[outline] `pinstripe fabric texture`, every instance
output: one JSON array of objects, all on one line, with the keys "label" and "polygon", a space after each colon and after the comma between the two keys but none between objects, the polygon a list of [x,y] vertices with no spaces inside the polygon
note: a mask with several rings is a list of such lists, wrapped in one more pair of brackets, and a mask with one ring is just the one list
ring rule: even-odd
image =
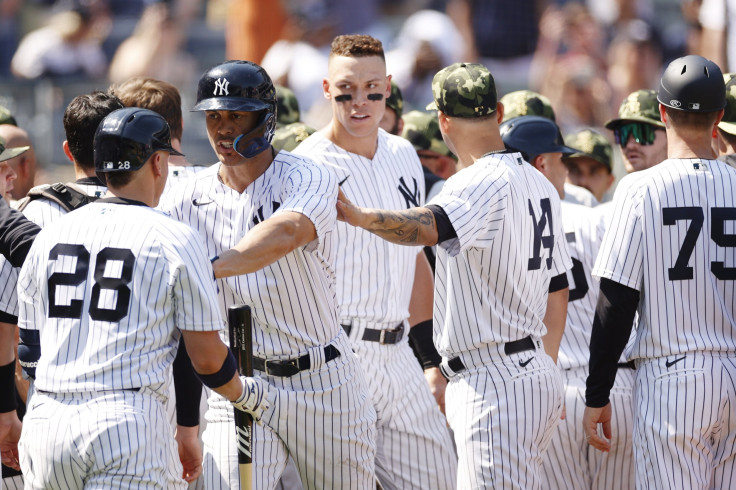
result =
[{"label": "pinstripe fabric texture", "polygon": [[[541,337],[547,332],[541,320],[545,313],[550,278],[565,272],[571,265],[560,218],[560,203],[555,189],[543,175],[523,160],[518,152],[484,157],[452,176],[432,203],[444,208],[457,233],[457,238],[439,243],[435,287],[434,340],[444,360],[459,356],[467,369],[451,376],[446,393],[446,408],[458,451],[458,488],[540,488],[542,455],[548,445],[561,411],[562,387],[558,369],[542,348]],[[535,349],[509,355],[504,354],[503,343],[528,337],[534,338]]]},{"label": "pinstripe fabric texture", "polygon": [[634,372],[630,369],[619,369],[614,387],[611,393],[613,413],[613,435],[610,452],[606,453],[596,450],[587,443],[582,426],[582,418],[585,407],[585,383],[588,372],[589,347],[593,321],[599,290],[599,283],[591,277],[591,272],[600,243],[597,230],[600,218],[598,210],[562,202],[563,227],[573,266],[567,273],[570,287],[566,325],[558,356],[558,365],[562,370],[565,398],[566,418],[559,423],[543,459],[543,477],[548,488],[561,490],[610,489],[634,489],[634,468],[632,438],[633,426],[633,390]]},{"label": "pinstripe fabric texture", "polygon": [[593,273],[640,291],[636,339],[626,354],[637,361],[634,410],[635,416],[634,444],[637,486],[644,488],[731,488],[734,481],[734,445],[736,441],[735,393],[736,359],[736,170],[717,160],[693,159],[668,159],[653,168],[630,175],[621,181],[614,197],[613,209]]},{"label": "pinstripe fabric texture", "polygon": [[[273,406],[264,416],[264,424],[254,427],[254,481],[258,489],[274,488],[290,454],[297,463],[305,489],[369,489],[374,480],[375,436],[375,410],[366,402],[368,394],[363,375],[338,322],[334,271],[337,180],[328,168],[282,150],[266,171],[241,194],[223,184],[217,175],[221,165],[217,163],[171,191],[162,206],[174,217],[196,228],[211,257],[233,247],[248,230],[277,213],[292,211],[301,213],[313,221],[318,238],[255,273],[218,280],[219,304],[223,311],[232,304],[249,304],[253,309],[253,355],[267,359],[290,359],[309,353],[313,368],[288,378],[274,377],[258,372],[277,392]],[[231,404],[219,395],[212,394],[206,416],[204,476],[206,489],[235,489],[238,484],[233,414]],[[341,353],[340,357],[327,363],[320,361],[324,347],[333,342]]]},{"label": "pinstripe fabric texture", "polygon": [[[365,230],[338,222],[336,252],[337,291],[341,323],[352,326],[350,336],[367,378],[377,416],[377,441],[376,474],[385,489],[454,489],[456,477],[456,459],[444,416],[439,410],[408,342],[407,334],[398,344],[385,345],[361,340],[364,329],[391,329],[401,322],[408,329],[409,306],[416,264],[416,254],[421,253],[421,247],[409,247],[392,244]],[[355,204],[363,207],[387,209],[405,209],[423,204],[425,192],[423,172],[414,148],[405,140],[380,130],[375,157],[371,159],[343,150],[319,133],[315,133],[297,147],[296,151],[329,166],[343,184],[341,188]]]}]

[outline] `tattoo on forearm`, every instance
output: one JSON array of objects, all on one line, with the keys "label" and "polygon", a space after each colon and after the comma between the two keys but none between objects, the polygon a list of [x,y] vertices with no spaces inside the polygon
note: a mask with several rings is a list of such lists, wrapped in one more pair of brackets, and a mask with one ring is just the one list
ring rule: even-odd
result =
[{"label": "tattoo on forearm", "polygon": [[371,223],[367,229],[387,240],[399,243],[408,244],[416,244],[420,243],[420,237],[426,237],[436,232],[436,227],[434,215],[429,209],[423,208],[412,208],[404,211],[393,211],[381,210],[376,212],[376,220]]}]

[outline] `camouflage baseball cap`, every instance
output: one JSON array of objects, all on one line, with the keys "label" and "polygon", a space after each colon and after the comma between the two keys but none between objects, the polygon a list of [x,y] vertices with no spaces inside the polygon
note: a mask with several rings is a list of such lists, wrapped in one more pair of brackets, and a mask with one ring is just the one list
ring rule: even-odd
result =
[{"label": "camouflage baseball cap", "polygon": [[494,113],[497,107],[497,94],[494,80],[488,69],[482,65],[473,63],[454,63],[435,74],[432,83],[434,102],[427,105],[426,110],[440,110],[448,116],[470,118],[486,116]]},{"label": "camouflage baseball cap", "polygon": [[415,110],[406,114],[402,117],[404,124],[401,136],[412,144],[417,151],[424,150],[429,150],[447,156],[455,158],[454,154],[449,150],[442,137],[436,115]]},{"label": "camouflage baseball cap", "polygon": [[619,117],[608,121],[605,125],[606,128],[612,130],[624,123],[631,121],[648,123],[661,128],[665,127],[661,120],[659,112],[659,104],[656,91],[647,89],[633,92],[621,103],[619,110]]},{"label": "camouflage baseball cap", "polygon": [[276,86],[277,110],[276,116],[277,118],[277,127],[287,125],[293,123],[298,122],[300,118],[300,113],[298,101],[292,90],[282,86]]},{"label": "camouflage baseball cap", "polygon": [[404,104],[403,97],[401,91],[396,83],[392,79],[391,84],[391,92],[390,96],[386,100],[386,107],[393,109],[396,114],[397,119],[402,117]]},{"label": "camouflage baseball cap", "polygon": [[601,134],[591,129],[583,129],[569,134],[564,138],[566,145],[580,151],[566,156],[564,158],[589,157],[605,165],[610,173],[612,170],[612,161],[613,151],[611,143]]},{"label": "camouflage baseball cap", "polygon": [[275,131],[271,144],[277,151],[283,150],[292,151],[303,141],[316,131],[315,129],[301,122],[296,122],[284,126],[278,127]]},{"label": "camouflage baseball cap", "polygon": [[504,106],[504,112],[503,121],[511,119],[515,117],[530,115],[545,117],[556,122],[555,114],[549,99],[539,93],[528,90],[521,90],[507,93],[499,100]]},{"label": "camouflage baseball cap", "polygon": [[724,109],[724,114],[722,119],[718,126],[720,129],[729,134],[736,135],[736,80],[733,73],[724,74],[724,80],[728,80],[726,84],[726,105]]},{"label": "camouflage baseball cap", "polygon": [[0,125],[4,124],[8,124],[12,125],[17,126],[17,122],[12,114],[9,109],[1,105],[0,106]]},{"label": "camouflage baseball cap", "polygon": [[2,137],[0,137],[0,162],[12,159],[28,150],[31,147],[26,146],[11,148],[6,148],[6,140]]}]

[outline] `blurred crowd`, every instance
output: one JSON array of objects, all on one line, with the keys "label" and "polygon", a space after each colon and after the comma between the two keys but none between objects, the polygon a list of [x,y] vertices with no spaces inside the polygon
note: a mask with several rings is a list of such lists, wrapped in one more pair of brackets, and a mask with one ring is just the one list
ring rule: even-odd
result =
[{"label": "blurred crowd", "polygon": [[[302,121],[317,129],[329,120],[329,106],[321,94],[329,43],[336,34],[365,32],[381,40],[386,50],[387,69],[403,93],[406,110],[421,109],[431,100],[431,79],[437,70],[456,61],[477,61],[488,67],[496,79],[499,95],[526,88],[546,96],[555,109],[558,123],[564,135],[583,128],[603,128],[628,94],[640,89],[654,88],[667,61],[688,53],[701,54],[718,62],[725,73],[736,68],[736,42],[727,27],[736,10],[734,0],[165,0],[0,0],[0,104],[8,108],[31,134],[29,140],[60,139],[60,112],[76,93],[46,96],[57,87],[74,83],[102,89],[136,76],[147,76],[169,82],[180,88],[186,109],[200,73],[224,59],[245,59],[261,63],[276,83],[292,90],[300,104]],[[50,171],[64,159],[42,149],[40,165]],[[200,125],[188,125],[185,114],[185,143],[201,146],[203,135],[189,133]],[[613,173],[624,174],[618,153]],[[210,158],[206,154],[190,151],[195,160]],[[38,87],[30,96],[28,86]]]}]

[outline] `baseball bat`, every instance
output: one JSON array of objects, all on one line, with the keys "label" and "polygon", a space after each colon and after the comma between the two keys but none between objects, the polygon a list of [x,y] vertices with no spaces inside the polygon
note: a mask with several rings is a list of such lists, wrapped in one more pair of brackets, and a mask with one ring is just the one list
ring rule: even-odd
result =
[{"label": "baseball bat", "polygon": [[[228,307],[228,321],[230,341],[230,348],[238,363],[240,374],[244,376],[253,376],[252,357],[252,323],[251,308],[245,304]],[[251,415],[238,409],[234,409],[235,427],[240,483],[241,490],[249,490],[253,489],[252,472],[252,432],[253,420]]]}]

